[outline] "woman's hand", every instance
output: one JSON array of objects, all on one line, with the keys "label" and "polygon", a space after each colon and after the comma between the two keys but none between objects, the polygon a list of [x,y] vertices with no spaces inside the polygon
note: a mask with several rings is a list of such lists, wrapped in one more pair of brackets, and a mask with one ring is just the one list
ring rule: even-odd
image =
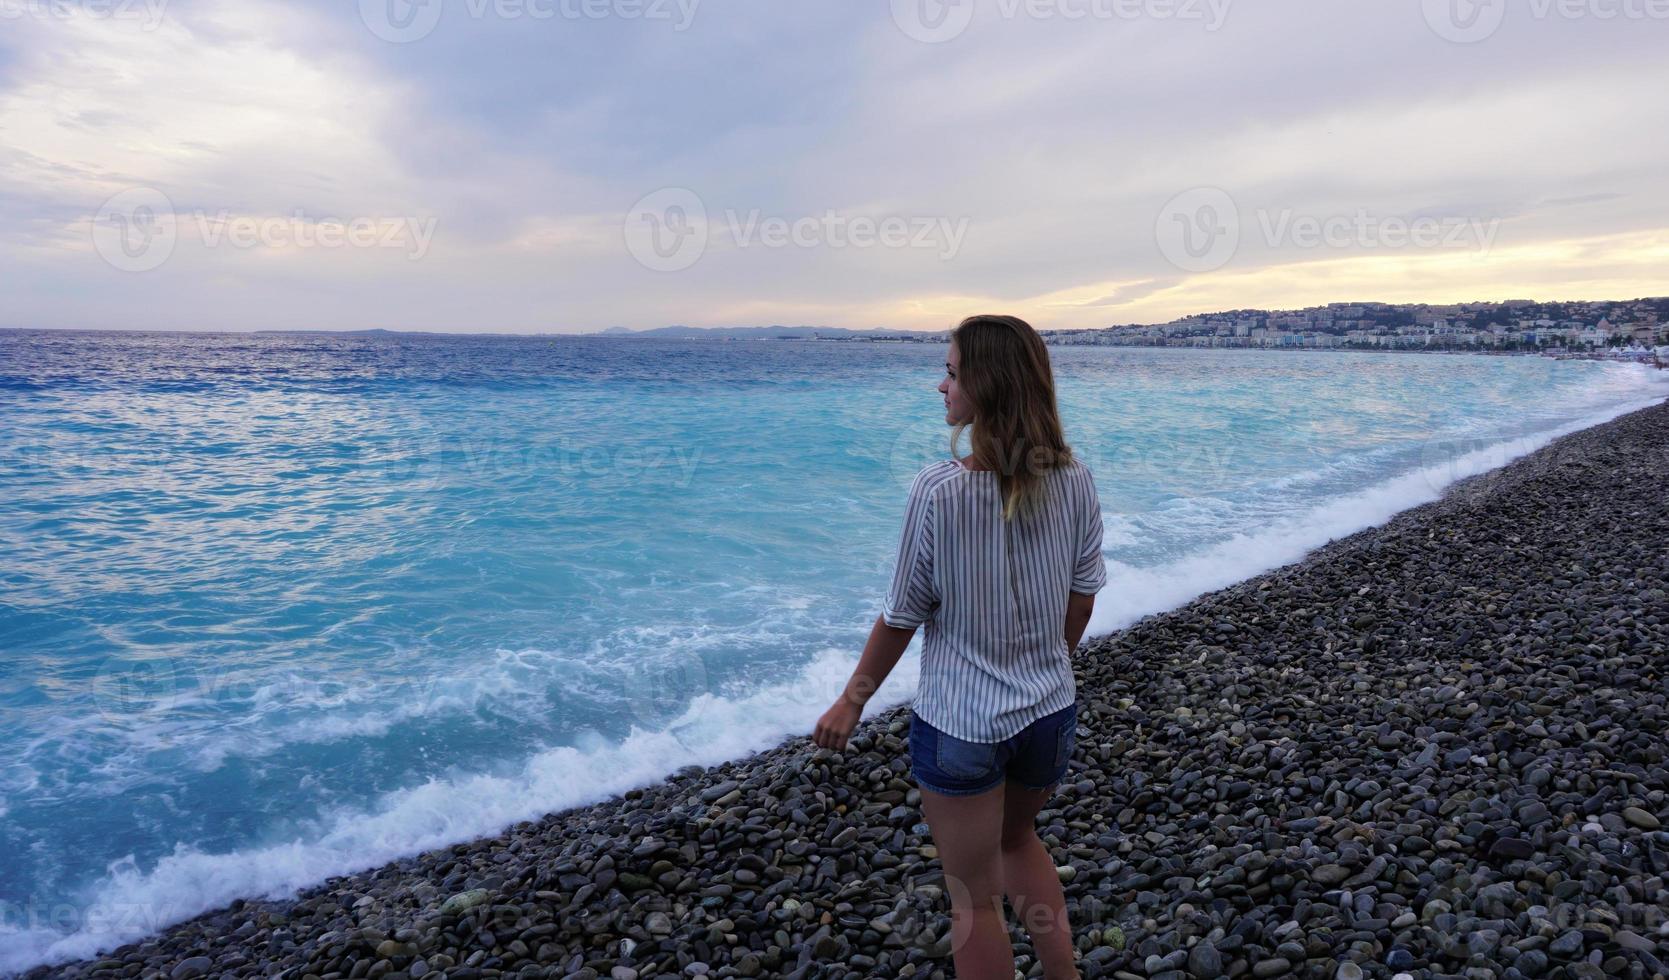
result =
[{"label": "woman's hand", "polygon": [[820,747],[844,751],[849,737],[856,727],[861,716],[862,708],[843,695],[822,716],[817,723],[813,737],[814,743]]}]

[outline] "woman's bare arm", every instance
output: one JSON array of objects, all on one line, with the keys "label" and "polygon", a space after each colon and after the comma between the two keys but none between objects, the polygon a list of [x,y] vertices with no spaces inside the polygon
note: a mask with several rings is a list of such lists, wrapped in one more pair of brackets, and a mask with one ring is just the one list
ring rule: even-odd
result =
[{"label": "woman's bare arm", "polygon": [[1083,634],[1090,620],[1096,597],[1092,595],[1069,593],[1064,629],[1068,653],[1075,652]]},{"label": "woman's bare arm", "polygon": [[917,629],[902,629],[889,626],[878,615],[857,666],[843,693],[845,699],[861,708],[885,681],[907,647]]},{"label": "woman's bare arm", "polygon": [[908,645],[916,630],[891,627],[878,615],[859,663],[840,695],[818,721],[814,729],[813,740],[819,747],[844,750],[861,717],[864,706],[884,682]]}]

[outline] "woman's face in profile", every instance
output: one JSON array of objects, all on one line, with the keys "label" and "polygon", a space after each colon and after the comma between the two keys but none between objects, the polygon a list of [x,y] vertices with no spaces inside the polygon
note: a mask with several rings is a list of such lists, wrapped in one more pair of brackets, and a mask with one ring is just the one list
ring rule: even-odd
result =
[{"label": "woman's face in profile", "polygon": [[937,388],[944,396],[946,411],[946,421],[948,425],[955,425],[961,422],[971,420],[971,408],[964,400],[958,383],[959,367],[959,355],[956,345],[952,343],[947,354],[945,378]]}]

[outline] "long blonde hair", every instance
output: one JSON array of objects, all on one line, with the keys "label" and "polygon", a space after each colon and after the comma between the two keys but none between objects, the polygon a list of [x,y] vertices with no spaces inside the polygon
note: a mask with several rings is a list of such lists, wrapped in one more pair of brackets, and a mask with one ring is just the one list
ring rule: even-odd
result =
[{"label": "long blonde hair", "polygon": [[[950,334],[959,355],[958,385],[972,409],[970,448],[974,461],[997,474],[1005,521],[1022,512],[1030,513],[1042,498],[1046,473],[1071,461],[1072,451],[1063,438],[1049,354],[1041,336],[1026,322],[1014,316],[986,314],[967,317]],[[953,456],[969,422],[961,422],[951,432],[950,446]]]}]

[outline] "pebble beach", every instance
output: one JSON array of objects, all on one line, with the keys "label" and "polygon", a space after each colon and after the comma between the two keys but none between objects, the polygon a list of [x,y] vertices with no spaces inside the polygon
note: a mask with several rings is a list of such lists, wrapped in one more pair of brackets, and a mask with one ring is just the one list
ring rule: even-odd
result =
[{"label": "pebble beach", "polygon": [[[1059,867],[1083,977],[1504,977],[1669,977],[1669,677],[1669,402],[1564,437],[1499,469],[1453,484],[1443,498],[1313,551],[1305,558],[1084,644],[1075,654],[1080,724],[1072,769],[1037,824]],[[92,960],[33,969],[22,977],[476,980],[492,977],[952,977],[947,886],[907,767],[908,707],[867,716],[844,753],[812,748],[808,736],[722,766],[683,769],[662,784],[321,884],[290,900],[243,900]],[[1023,927],[1010,916],[1020,972],[1041,977]]]}]

